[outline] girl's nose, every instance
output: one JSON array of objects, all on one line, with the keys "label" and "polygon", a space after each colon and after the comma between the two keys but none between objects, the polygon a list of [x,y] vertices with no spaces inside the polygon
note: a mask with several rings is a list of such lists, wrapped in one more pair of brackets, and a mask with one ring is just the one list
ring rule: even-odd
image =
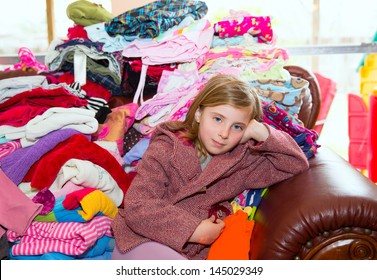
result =
[{"label": "girl's nose", "polygon": [[225,127],[222,127],[219,131],[218,135],[223,139],[227,139],[229,135],[229,128],[224,126]]}]

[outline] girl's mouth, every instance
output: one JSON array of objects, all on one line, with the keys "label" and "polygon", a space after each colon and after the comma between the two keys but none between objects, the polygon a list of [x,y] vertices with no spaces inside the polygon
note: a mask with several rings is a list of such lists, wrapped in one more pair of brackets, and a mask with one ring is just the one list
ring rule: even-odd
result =
[{"label": "girl's mouth", "polygon": [[225,146],[225,143],[221,143],[215,140],[212,140],[215,146],[220,147],[221,147]]}]

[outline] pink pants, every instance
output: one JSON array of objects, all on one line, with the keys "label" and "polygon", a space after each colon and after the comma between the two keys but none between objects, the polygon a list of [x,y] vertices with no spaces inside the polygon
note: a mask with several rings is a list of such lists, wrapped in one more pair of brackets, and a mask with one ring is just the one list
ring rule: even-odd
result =
[{"label": "pink pants", "polygon": [[115,260],[188,260],[184,256],[167,246],[160,243],[151,241],[142,244],[136,247],[130,251],[123,254],[117,249],[116,245],[112,254],[112,259]]}]

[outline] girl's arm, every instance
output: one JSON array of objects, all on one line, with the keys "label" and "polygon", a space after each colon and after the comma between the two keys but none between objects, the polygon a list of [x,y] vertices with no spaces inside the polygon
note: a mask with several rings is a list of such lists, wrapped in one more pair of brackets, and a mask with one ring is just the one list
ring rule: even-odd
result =
[{"label": "girl's arm", "polygon": [[171,187],[169,187],[170,179],[171,174],[168,173],[171,165],[170,156],[173,152],[172,144],[158,140],[151,142],[143,158],[137,165],[137,174],[126,194],[124,206],[124,216],[126,224],[136,233],[155,241],[166,245],[178,251],[182,251],[183,246],[188,242],[190,238],[202,220],[181,208],[174,205],[171,198]]},{"label": "girl's arm", "polygon": [[201,221],[201,222],[190,237],[188,241],[190,242],[208,245],[212,244],[219,236],[223,230],[225,226],[225,224],[223,220],[217,219],[213,215],[209,218]]},{"label": "girl's arm", "polygon": [[[245,179],[246,183],[250,185],[249,188],[259,188],[269,186],[280,181],[287,179],[309,168],[309,164],[305,155],[294,139],[288,134],[282,131],[276,129],[266,124],[255,121],[248,128],[245,132],[246,136],[258,141],[246,141],[250,151],[248,156],[244,161],[244,169],[238,175]],[[265,132],[266,129],[268,133]]]},{"label": "girl's arm", "polygon": [[254,119],[252,119],[245,130],[243,137],[241,140],[241,143],[245,143],[249,140],[253,139],[259,142],[265,141],[268,137],[269,135],[269,131],[265,125],[261,123]]}]

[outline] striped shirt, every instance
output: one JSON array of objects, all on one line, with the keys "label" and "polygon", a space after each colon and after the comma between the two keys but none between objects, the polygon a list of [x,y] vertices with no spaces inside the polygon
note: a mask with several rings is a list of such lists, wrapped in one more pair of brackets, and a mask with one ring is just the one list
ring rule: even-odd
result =
[{"label": "striped shirt", "polygon": [[106,216],[95,216],[93,219],[86,223],[74,222],[39,222],[33,221],[22,237],[14,231],[8,230],[7,233],[8,241],[15,242],[11,249],[12,255],[16,256],[23,255],[39,255],[52,252],[57,252],[69,255],[80,255],[82,254],[95,244],[98,239],[104,236],[112,236],[110,226],[112,219]]}]

